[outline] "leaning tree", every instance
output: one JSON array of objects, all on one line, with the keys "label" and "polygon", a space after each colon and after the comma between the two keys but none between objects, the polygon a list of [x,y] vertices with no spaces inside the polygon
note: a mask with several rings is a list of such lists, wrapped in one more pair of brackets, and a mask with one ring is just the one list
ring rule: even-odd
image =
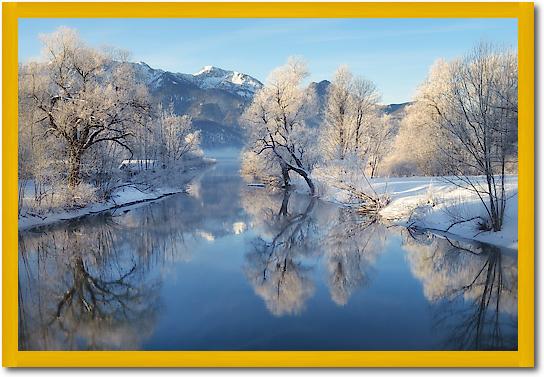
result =
[{"label": "leaning tree", "polygon": [[290,185],[290,172],[293,171],[304,179],[312,195],[315,193],[315,187],[310,177],[311,158],[313,141],[313,131],[304,123],[305,113],[308,103],[308,94],[302,86],[302,81],[308,74],[305,63],[298,59],[290,58],[287,64],[278,68],[271,73],[267,83],[254,97],[252,102],[244,114],[244,121],[249,138],[250,147],[256,154],[280,167],[285,188]]}]

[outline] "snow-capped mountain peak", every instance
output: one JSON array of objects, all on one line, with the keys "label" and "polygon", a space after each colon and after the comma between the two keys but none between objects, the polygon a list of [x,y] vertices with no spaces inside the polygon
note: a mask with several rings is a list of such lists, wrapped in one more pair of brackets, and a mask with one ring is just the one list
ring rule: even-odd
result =
[{"label": "snow-capped mountain peak", "polygon": [[221,89],[246,97],[250,97],[258,90],[262,87],[262,83],[250,76],[239,72],[226,70],[210,65],[208,65],[203,67],[200,71],[192,75],[195,83],[200,87],[204,89]]},{"label": "snow-capped mountain peak", "polygon": [[219,68],[215,67],[211,65],[205,65],[201,70],[196,73],[193,74],[193,76],[206,75],[214,74],[212,75],[221,74],[227,72]]},{"label": "snow-capped mountain peak", "polygon": [[234,71],[233,74],[231,81],[235,84],[237,84],[242,85],[245,81],[244,75],[238,72]]},{"label": "snow-capped mountain peak", "polygon": [[219,89],[248,99],[252,97],[256,91],[262,88],[263,84],[258,80],[246,74],[234,71],[225,70],[211,65],[207,65],[197,72],[192,74],[178,73],[174,73],[152,68],[145,62],[133,63],[138,77],[149,86],[153,88],[159,88],[166,81],[175,84],[182,82],[188,82],[202,89]]}]

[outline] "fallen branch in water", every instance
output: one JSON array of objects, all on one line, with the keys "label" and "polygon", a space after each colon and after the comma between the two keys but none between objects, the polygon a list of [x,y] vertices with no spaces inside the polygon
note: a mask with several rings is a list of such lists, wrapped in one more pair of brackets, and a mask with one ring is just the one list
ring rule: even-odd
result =
[{"label": "fallen branch in water", "polygon": [[450,225],[449,225],[445,231],[448,231],[453,227],[460,224],[473,221],[474,220],[479,219],[483,221],[486,221],[480,216],[476,216],[468,219],[464,219],[457,221],[456,221]]},{"label": "fallen branch in water", "polygon": [[385,207],[389,203],[390,199],[385,195],[381,196],[375,195],[370,195],[360,190],[349,184],[343,183],[337,183],[335,187],[349,192],[352,197],[358,199],[360,203],[357,208],[357,212],[364,215],[374,215],[378,213],[381,208]]}]

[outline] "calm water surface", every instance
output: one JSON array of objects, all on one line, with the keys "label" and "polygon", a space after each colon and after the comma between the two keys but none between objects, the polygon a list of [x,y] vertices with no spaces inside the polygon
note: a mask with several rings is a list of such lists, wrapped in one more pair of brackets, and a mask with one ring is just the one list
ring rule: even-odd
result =
[{"label": "calm water surface", "polygon": [[247,187],[238,175],[239,161],[222,155],[214,166],[191,185],[189,194],[175,195],[147,205],[123,209],[19,234],[19,349],[264,350],[366,350],[517,349],[517,253],[511,250],[414,233],[370,222],[346,209],[301,195],[277,193],[271,194],[260,188]]}]

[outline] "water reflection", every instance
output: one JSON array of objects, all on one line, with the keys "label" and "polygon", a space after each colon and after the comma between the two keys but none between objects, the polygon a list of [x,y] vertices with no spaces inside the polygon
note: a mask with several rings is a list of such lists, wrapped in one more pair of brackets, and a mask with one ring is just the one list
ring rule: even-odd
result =
[{"label": "water reflection", "polygon": [[156,292],[161,283],[147,274],[144,261],[149,262],[148,256],[126,252],[134,249],[125,247],[125,242],[131,242],[131,238],[120,232],[118,225],[110,218],[101,218],[100,221],[85,222],[84,227],[76,221],[64,229],[52,230],[43,235],[31,234],[22,237],[20,242],[19,305],[20,326],[19,331],[19,345],[21,349],[134,349],[141,339],[151,332],[154,315],[159,308]]},{"label": "water reflection", "polygon": [[437,303],[433,308],[434,325],[439,331],[448,335],[444,343],[444,348],[474,350],[517,349],[517,254],[511,251],[500,249],[491,245],[486,245],[442,238],[427,234],[416,234],[404,230],[404,246],[413,273],[422,282],[425,296],[432,303]]},{"label": "water reflection", "polygon": [[322,243],[326,257],[328,274],[329,287],[332,300],[339,305],[346,305],[351,295],[357,290],[369,284],[374,265],[380,253],[385,250],[386,240],[386,228],[374,220],[362,217],[352,210],[345,208],[338,208],[336,216],[333,217],[324,231]]},{"label": "water reflection", "polygon": [[319,203],[316,199],[286,191],[282,194],[272,195],[263,190],[244,190],[242,198],[244,208],[249,215],[256,236],[251,242],[251,250],[246,257],[245,272],[257,294],[265,300],[267,308],[275,315],[292,314],[300,314],[304,307],[304,302],[313,295],[314,287],[310,273],[315,260],[324,257],[326,261],[327,277],[331,298],[337,305],[345,305],[354,291],[369,283],[373,265],[379,253],[384,250],[386,228],[373,219],[363,218],[353,210]]},{"label": "water reflection", "polygon": [[291,191],[286,191],[281,199],[281,205],[275,206],[276,197],[269,195],[263,190],[246,194],[243,198],[244,207],[250,215],[253,227],[259,230],[256,237],[251,242],[250,250],[246,256],[245,273],[258,295],[262,297],[271,313],[278,316],[285,314],[297,314],[303,310],[305,302],[314,293],[314,286],[309,273],[312,267],[304,263],[304,258],[314,256],[318,250],[316,225],[311,216],[316,201],[315,197],[297,201],[295,205],[289,205]]},{"label": "water reflection", "polygon": [[[344,208],[291,192],[270,193],[263,189],[246,187],[236,174],[237,161],[212,169],[192,184],[188,194],[173,196],[152,204],[87,218],[30,232],[19,233],[19,349],[382,349],[517,349],[517,255],[514,251],[387,227]],[[273,327],[275,332],[262,332]]]}]

